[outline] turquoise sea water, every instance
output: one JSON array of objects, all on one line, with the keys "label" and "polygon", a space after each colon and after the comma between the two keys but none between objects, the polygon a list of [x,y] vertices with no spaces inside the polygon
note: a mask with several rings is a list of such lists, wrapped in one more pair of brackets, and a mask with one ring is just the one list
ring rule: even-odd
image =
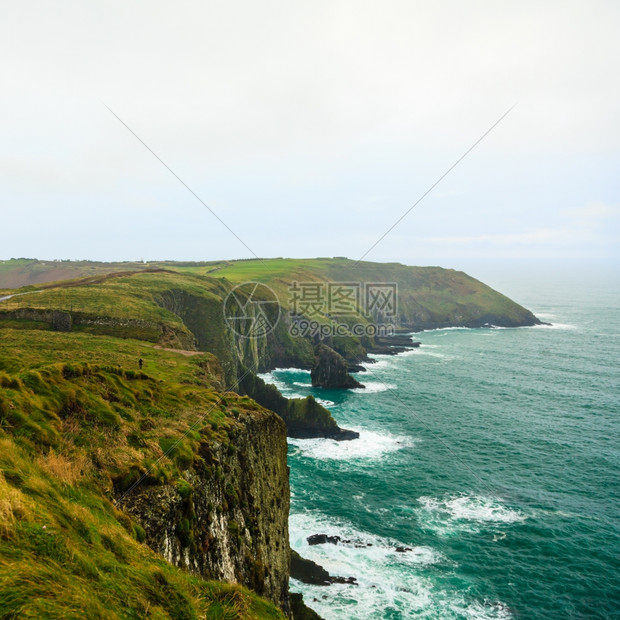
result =
[{"label": "turquoise sea water", "polygon": [[[360,440],[339,443],[329,440],[289,440],[292,500],[290,527],[292,547],[337,575],[356,577],[359,585],[308,586],[292,580],[291,589],[303,592],[306,601],[326,619],[363,618],[620,618],[620,288],[613,279],[604,284],[594,279],[562,284],[517,287],[517,299],[554,327],[476,330],[452,329],[415,334],[423,347],[398,357],[379,356],[367,373],[358,375],[368,389],[342,392],[311,389],[309,373],[297,370],[274,371],[268,375],[287,396],[313,394],[327,403],[341,426],[360,430]],[[344,545],[307,545],[306,536],[326,532],[355,542]],[[413,551],[398,553],[394,547],[407,546]]]}]

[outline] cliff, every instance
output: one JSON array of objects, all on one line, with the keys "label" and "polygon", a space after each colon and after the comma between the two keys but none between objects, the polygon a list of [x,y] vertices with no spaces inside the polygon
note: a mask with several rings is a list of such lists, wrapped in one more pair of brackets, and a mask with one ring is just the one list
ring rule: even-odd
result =
[{"label": "cliff", "polygon": [[[272,259],[184,263],[179,262],[117,263],[39,261],[34,259],[0,261],[0,289],[14,289],[27,286],[50,286],[48,282],[82,277],[83,283],[92,287],[121,271],[126,283],[131,272],[143,279],[156,271],[162,275],[173,272],[177,274],[181,289],[202,295],[196,284],[188,286],[187,277],[201,276],[203,290],[221,287],[217,295],[239,283],[253,281],[266,284],[275,292],[284,310],[288,312],[294,304],[291,288],[294,282],[325,286],[329,283],[387,283],[395,285],[398,306],[396,314],[391,315],[397,328],[415,330],[451,326],[481,327],[488,323],[503,326],[535,325],[540,322],[531,312],[478,280],[460,271],[438,267],[416,267],[393,263],[358,262],[341,258],[327,259]],[[292,342],[283,340],[280,333],[271,350],[275,352],[274,363],[284,366],[288,355],[299,357],[299,352],[290,349]],[[355,349],[360,338],[353,338],[346,346],[347,352],[334,346],[346,359]],[[375,307],[369,311],[372,320],[385,319],[388,315],[385,310]],[[311,364],[308,358],[306,349],[306,363]]]},{"label": "cliff", "polygon": [[[203,264],[159,263],[115,273],[104,273],[111,265],[87,263],[83,268],[98,274],[81,279],[44,285],[40,291],[24,290],[18,295],[0,303],[0,327],[39,329],[70,329],[77,333],[139,340],[192,353],[210,352],[218,358],[223,369],[223,383],[229,390],[250,394],[259,402],[282,416],[292,437],[343,436],[330,414],[313,401],[283,402],[255,383],[247,386],[246,375],[282,367],[298,367],[312,370],[313,385],[327,388],[349,388],[362,386],[347,370],[360,370],[359,362],[368,361],[368,352],[395,352],[402,349],[402,339],[345,333],[356,326],[365,328],[389,319],[400,331],[450,326],[528,325],[540,322],[529,311],[463,273],[439,268],[417,268],[394,264],[356,263],[342,259],[295,260],[294,259]],[[345,320],[332,317],[328,312],[321,313],[310,322],[295,312],[301,310],[291,298],[291,287],[297,280],[315,285],[325,292],[333,282],[357,282],[361,288],[368,283],[386,283],[397,292],[397,312],[388,318],[385,310],[362,309]],[[251,336],[243,332],[241,319],[252,321],[258,318],[259,306],[249,302],[248,293],[235,288],[235,284],[249,280],[263,281],[280,300],[279,321],[273,321],[273,329]],[[38,278],[43,276],[42,263],[7,261],[0,273],[16,273],[16,269],[36,268]],[[298,334],[296,320],[300,317],[313,329]],[[233,290],[241,303],[231,308],[225,304]],[[346,326],[344,335],[332,333],[333,326]],[[63,263],[63,268],[80,266]]]},{"label": "cliff", "polygon": [[[274,331],[249,337],[240,330],[232,329],[231,325],[241,314],[239,307],[228,306],[225,313],[223,305],[233,286],[225,281],[209,278],[194,278],[192,284],[201,284],[202,288],[192,287],[178,288],[174,287],[160,292],[153,297],[156,303],[166,310],[179,317],[195,338],[195,345],[197,349],[215,354],[221,362],[224,369],[227,385],[233,390],[238,391],[240,382],[245,372],[263,372],[278,366],[298,365],[305,368],[313,362],[313,345],[306,339],[293,338],[288,332],[286,322],[274,320],[275,326]],[[248,303],[245,309],[249,320],[256,319],[257,306]],[[244,292],[236,291],[237,295],[247,302]]]},{"label": "cliff", "polygon": [[317,348],[315,363],[311,372],[311,380],[313,386],[335,389],[342,389],[363,388],[364,386],[348,374],[348,364],[342,356],[332,349],[324,344],[320,344]]},{"label": "cliff", "polygon": [[[314,360],[313,345],[310,339],[292,337],[284,320],[280,321],[272,332],[249,337],[230,328],[231,316],[224,315],[223,304],[232,287],[223,280],[160,271],[156,273],[111,274],[92,280],[62,283],[36,293],[25,294],[8,301],[0,309],[0,327],[46,330],[57,330],[60,316],[71,331],[77,334],[139,340],[183,351],[190,356],[206,350],[216,356],[222,367],[222,385],[234,392],[251,394],[260,404],[277,412],[285,420],[290,437],[334,437],[340,439],[356,437],[356,433],[341,431],[329,412],[312,399],[293,400],[289,402],[278,394],[276,388],[267,389],[254,377],[254,373],[270,369],[275,364],[291,364],[310,368]],[[251,319],[257,308],[249,303],[247,310]],[[51,310],[59,306],[67,310]]]},{"label": "cliff", "polygon": [[117,490],[117,505],[134,518],[144,530],[146,543],[173,564],[205,578],[243,584],[288,611],[289,546],[288,539],[289,488],[286,458],[286,437],[284,423],[274,413],[263,410],[237,415],[234,430],[229,431],[227,444],[204,441],[199,444],[198,456],[191,468],[184,471],[180,483],[153,486],[141,485],[126,492]]},{"label": "cliff", "polygon": [[[186,617],[285,618],[275,605],[288,611],[289,548],[287,524],[289,495],[284,422],[275,414],[261,408],[248,398],[215,391],[222,379],[216,358],[208,354],[190,357],[174,352],[154,349],[143,343],[85,334],[23,328],[3,328],[0,352],[0,617]],[[144,360],[144,373],[137,369],[139,358]],[[101,363],[82,363],[78,359],[90,359]],[[66,355],[72,362],[59,362]]]}]

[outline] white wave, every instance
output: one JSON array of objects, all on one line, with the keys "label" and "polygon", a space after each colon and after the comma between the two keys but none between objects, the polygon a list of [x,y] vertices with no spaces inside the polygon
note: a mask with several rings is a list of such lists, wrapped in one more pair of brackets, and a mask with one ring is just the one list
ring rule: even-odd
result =
[{"label": "white wave", "polygon": [[[310,375],[310,371],[308,370],[292,368],[288,369],[284,368],[277,368],[269,372],[263,373],[257,373],[257,376],[267,383],[275,385],[278,389],[282,389],[281,386],[287,386],[286,382],[276,375],[275,372],[279,375],[289,373],[301,373]],[[295,385],[305,386],[310,384],[299,382],[295,382]]]},{"label": "white wave", "polygon": [[359,364],[363,367],[368,371],[372,372],[379,369],[389,368],[393,366],[387,359],[382,359],[374,363],[370,363],[366,362]]},{"label": "white wave", "polygon": [[578,329],[578,327],[574,325],[570,324],[552,323],[553,324],[533,325],[529,325],[514,327],[497,326],[493,326],[493,330],[501,330],[524,329],[548,329],[569,330]]},{"label": "white wave", "polygon": [[399,357],[402,358],[410,357],[422,354],[423,353],[427,353],[427,354],[431,352],[431,347],[426,347],[425,345],[424,349],[420,348],[418,348],[410,349],[400,354]]},{"label": "white wave", "polygon": [[350,390],[350,392],[364,394],[375,393],[398,388],[395,384],[391,384],[380,382],[374,382],[362,381],[364,388],[354,388]]},{"label": "white wave", "polygon": [[483,496],[475,495],[466,495],[441,499],[425,496],[417,498],[422,507],[415,510],[422,526],[441,535],[449,535],[464,531],[477,532],[485,525],[509,524],[525,521],[525,516],[517,510],[511,509],[501,504],[498,500]]},{"label": "white wave", "polygon": [[544,325],[524,326],[523,328],[545,329],[568,330],[574,330],[579,328],[571,324],[553,323],[549,325]]},{"label": "white wave", "polygon": [[452,327],[434,328],[425,329],[420,333],[435,332],[441,332],[459,330],[470,330],[475,328],[471,328],[463,326],[450,326]]},{"label": "white wave", "polygon": [[293,382],[293,385],[307,388],[312,387],[311,383],[309,382]]},{"label": "white wave", "polygon": [[281,392],[287,391],[289,389],[287,385],[283,382],[279,380],[274,376],[272,372],[266,373],[258,373],[257,376],[263,380],[267,384],[273,385]]},{"label": "white wave", "polygon": [[384,368],[388,368],[394,365],[391,363],[394,356],[383,354],[369,354],[368,357],[375,361],[371,362],[363,362],[359,364],[368,370],[372,371],[378,369]]},{"label": "white wave", "polygon": [[[408,545],[400,541],[361,531],[349,522],[311,513],[292,513],[289,519],[289,534],[291,546],[304,556],[320,564],[333,574],[343,576],[354,576],[359,580],[361,576],[357,574],[359,570],[356,558],[369,560],[375,563],[396,562],[408,565],[427,565],[434,564],[444,559],[441,553],[427,546]],[[318,533],[336,536],[348,542],[336,545],[329,543],[311,546],[307,542],[307,537]],[[347,574],[337,572],[336,562],[345,570],[354,571]],[[412,550],[403,553],[395,551],[397,547],[404,547]],[[323,564],[326,557],[334,571]]]},{"label": "white wave", "polygon": [[451,610],[455,614],[454,617],[457,618],[462,617],[458,614],[463,614],[469,620],[508,620],[513,617],[506,605],[500,602],[494,602],[486,601],[483,603],[473,603],[467,604],[464,608],[457,606],[452,606]]},{"label": "white wave", "polygon": [[405,436],[395,436],[359,428],[352,428],[361,434],[359,438],[347,441],[339,441],[324,438],[304,439],[289,438],[288,443],[299,449],[300,453],[304,456],[321,460],[379,459],[388,454],[414,445],[415,440]]},{"label": "white wave", "polygon": [[315,397],[316,402],[323,406],[327,408],[333,407],[337,404],[335,402],[330,400],[318,398]]},{"label": "white wave", "polygon": [[443,353],[431,350],[429,346],[425,346],[424,348],[414,349],[401,354],[402,357],[419,356],[425,356],[437,358],[437,359],[452,360],[456,359],[456,356],[450,355]]},{"label": "white wave", "polygon": [[[388,611],[392,617],[416,617],[449,619],[464,618],[475,620],[507,619],[512,617],[501,603],[489,604],[485,602],[467,601],[460,591],[448,591],[434,584],[430,576],[429,567],[447,559],[432,547],[411,545],[362,531],[349,522],[333,519],[314,513],[292,513],[289,522],[291,547],[304,557],[321,565],[334,576],[355,577],[359,585],[332,584],[327,592],[322,586],[311,586],[291,579],[291,588],[304,594],[306,603],[327,619],[352,618],[367,620],[385,617]],[[354,544],[335,544],[308,545],[306,537],[317,532],[332,536],[336,535]],[[402,553],[395,550],[399,546],[408,547],[412,550]]]},{"label": "white wave", "polygon": [[[302,394],[297,391],[290,385],[280,380],[274,376],[273,371],[268,373],[261,373],[256,375],[265,381],[265,383],[273,385],[279,390],[282,395],[289,399],[296,398],[306,398],[308,394]],[[297,382],[293,384],[299,387],[310,387],[310,385]]]}]

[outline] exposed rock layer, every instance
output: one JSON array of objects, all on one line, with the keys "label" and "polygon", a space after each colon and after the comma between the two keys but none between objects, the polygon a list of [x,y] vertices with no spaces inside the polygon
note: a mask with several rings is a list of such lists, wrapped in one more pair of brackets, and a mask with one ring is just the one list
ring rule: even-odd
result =
[{"label": "exposed rock layer", "polygon": [[146,533],[146,543],[170,562],[206,578],[241,583],[288,610],[289,543],[288,532],[289,492],[285,428],[281,419],[273,413],[262,410],[250,415],[243,414],[234,433],[229,432],[230,444],[203,443],[193,465],[184,472],[184,479],[174,484],[151,486],[140,485],[126,494],[118,497],[119,506],[136,518]]},{"label": "exposed rock layer", "polygon": [[355,379],[349,375],[347,361],[338,353],[331,348],[323,344],[319,344],[316,351],[316,356],[315,363],[311,372],[312,385],[316,387],[321,387],[334,389],[363,388],[364,386]]}]

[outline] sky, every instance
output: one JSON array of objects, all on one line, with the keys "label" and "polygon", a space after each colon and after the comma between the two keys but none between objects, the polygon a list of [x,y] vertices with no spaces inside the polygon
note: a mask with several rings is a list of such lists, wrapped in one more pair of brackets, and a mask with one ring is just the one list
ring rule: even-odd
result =
[{"label": "sky", "polygon": [[[256,257],[344,256],[372,260],[460,267],[474,261],[528,260],[595,261],[620,267],[620,4],[616,1],[340,1],[106,1],[5,2],[0,23],[0,223],[0,259],[19,257],[108,260],[208,260]],[[374,245],[481,137],[485,136],[382,240]]]}]

